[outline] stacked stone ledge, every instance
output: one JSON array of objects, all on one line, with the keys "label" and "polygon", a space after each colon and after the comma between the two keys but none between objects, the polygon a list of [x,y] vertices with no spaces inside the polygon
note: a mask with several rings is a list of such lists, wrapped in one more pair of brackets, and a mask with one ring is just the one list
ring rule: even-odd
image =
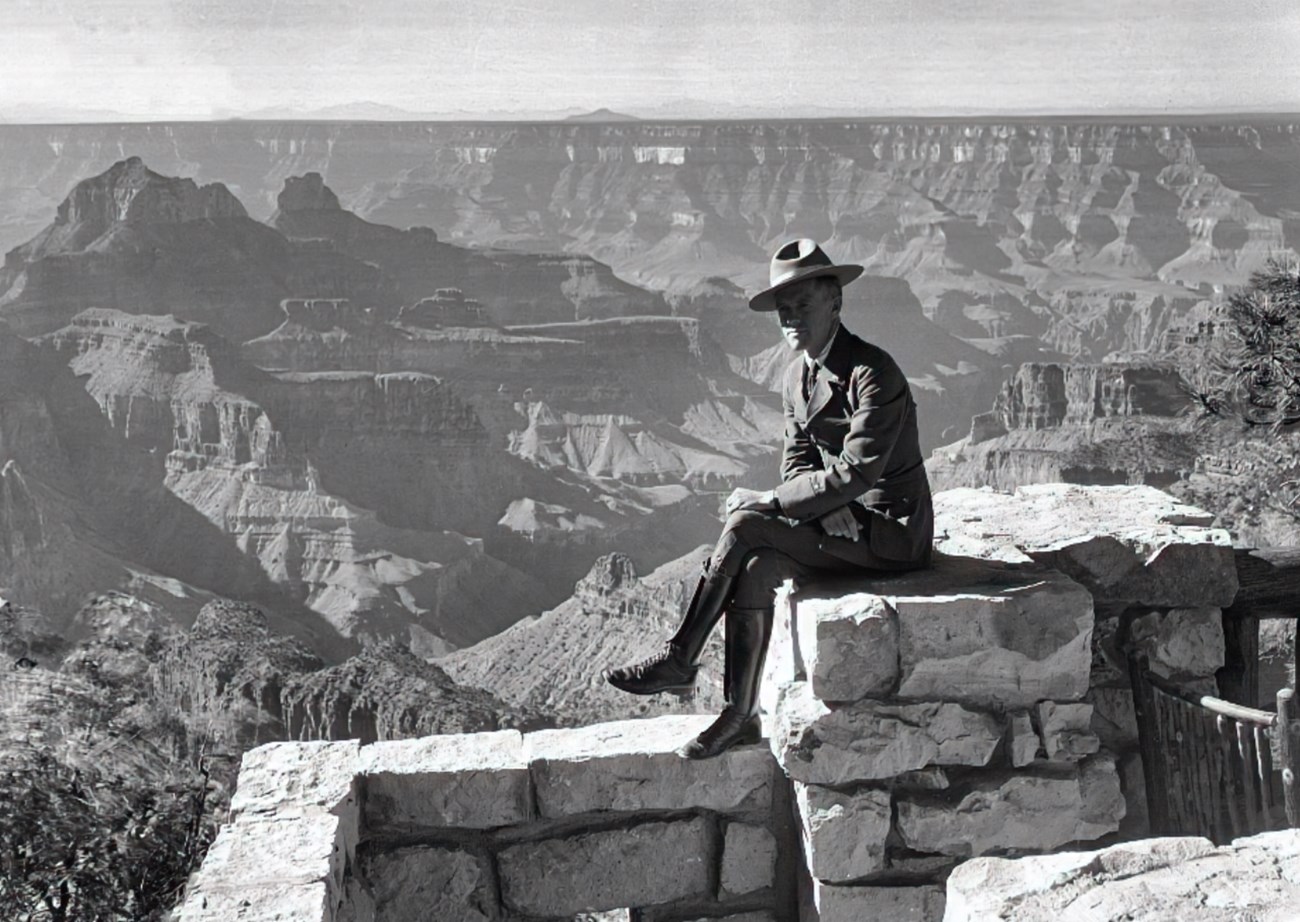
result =
[{"label": "stacked stone ledge", "polygon": [[[608,918],[625,918],[632,909],[643,922],[688,922],[702,918],[765,922],[790,917],[798,857],[786,786],[766,746],[744,747],[711,761],[684,761],[673,750],[711,721],[700,714],[620,722],[569,730],[448,735],[370,744],[270,744],[247,754],[241,769],[236,813],[193,882],[178,918],[182,922],[288,922],[480,922],[556,922],[587,914],[614,911]],[[329,775],[330,784],[308,785],[307,808],[299,806],[301,779]],[[251,813],[245,802],[266,806],[266,813]]]},{"label": "stacked stone ledge", "polygon": [[1223,656],[1219,610],[1237,590],[1229,536],[1209,526],[1209,516],[1152,488],[1045,485],[1002,495],[988,490],[954,490],[936,496],[938,560],[932,570],[875,579],[820,583],[784,594],[764,693],[773,750],[794,787],[813,893],[804,915],[828,920],[864,918],[941,919],[944,879],[956,865],[974,856],[1035,854],[1107,837],[1147,834],[1131,692],[1111,635],[1122,614],[1133,625],[1133,640],[1149,652],[1158,671],[1210,685]]},{"label": "stacked stone ledge", "polygon": [[1080,583],[1093,596],[1096,618],[1087,704],[1092,705],[1090,730],[1119,765],[1128,812],[1120,835],[1132,839],[1149,833],[1133,699],[1118,635],[1123,626],[1130,645],[1147,654],[1153,671],[1203,693],[1218,694],[1215,674],[1225,661],[1222,609],[1231,604],[1238,587],[1230,534],[1212,525],[1214,515],[1184,503],[1155,488],[1139,485],[1097,487],[1042,483],[1019,488],[1012,494],[964,488],[936,494],[937,547],[944,552],[1020,564],[1032,562],[1058,569]]},{"label": "stacked stone ledge", "polygon": [[931,571],[803,587],[783,595],[762,695],[769,746],[744,747],[703,763],[683,760],[673,750],[711,721],[711,715],[667,717],[521,735],[513,731],[374,743],[272,744],[246,754],[229,822],[195,878],[177,918],[183,922],[438,920],[556,922],[583,914],[642,922],[821,920],[939,920],[945,912],[945,882],[956,867],[980,856],[1025,855],[1146,832],[1131,698],[1111,637],[1120,619],[1163,674],[1210,686],[1223,652],[1218,613],[1236,591],[1231,547],[1205,514],[1144,487],[1092,488],[1051,485],[1005,494],[961,489],[936,495],[938,560]]}]

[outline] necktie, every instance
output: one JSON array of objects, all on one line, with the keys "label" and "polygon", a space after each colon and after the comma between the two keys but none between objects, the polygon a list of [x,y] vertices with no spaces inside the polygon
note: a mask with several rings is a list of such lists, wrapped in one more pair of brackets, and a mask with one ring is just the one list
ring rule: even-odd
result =
[{"label": "necktie", "polygon": [[806,373],[804,381],[803,395],[805,403],[810,401],[812,393],[816,386],[820,365],[814,361],[806,366]]}]

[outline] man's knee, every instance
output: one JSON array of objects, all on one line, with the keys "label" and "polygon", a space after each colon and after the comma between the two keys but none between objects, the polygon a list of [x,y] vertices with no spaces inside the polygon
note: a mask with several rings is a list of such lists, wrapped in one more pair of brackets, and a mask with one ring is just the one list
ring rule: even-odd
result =
[{"label": "man's knee", "polygon": [[770,548],[760,548],[750,553],[743,561],[732,603],[737,607],[748,608],[765,607],[771,605],[776,591],[788,576],[785,555]]}]

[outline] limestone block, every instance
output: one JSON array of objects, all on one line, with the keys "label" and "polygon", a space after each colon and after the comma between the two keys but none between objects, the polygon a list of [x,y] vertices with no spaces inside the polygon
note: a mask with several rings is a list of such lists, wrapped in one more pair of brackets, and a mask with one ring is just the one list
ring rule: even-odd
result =
[{"label": "limestone block", "polygon": [[376,922],[405,922],[418,919],[422,922],[484,922],[498,917],[493,884],[485,859],[461,850],[432,847],[409,847],[371,855],[365,863],[363,872],[369,885],[376,912]]},{"label": "limestone block", "polygon": [[570,729],[537,731],[524,736],[523,755],[530,765],[540,817],[562,817],[594,811],[622,811],[707,809],[721,812],[770,808],[775,770],[770,750],[765,745],[740,747],[708,760],[685,760],[674,751],[713,722],[715,715],[671,715],[652,719],[620,721]]},{"label": "limestone block", "polygon": [[1093,705],[1088,703],[1062,703],[1047,701],[1039,704],[1036,710],[1039,731],[1048,758],[1060,761],[1078,761],[1100,749],[1100,740],[1090,727],[1093,714]]},{"label": "limestone block", "polygon": [[406,740],[378,742],[363,747],[360,754],[367,830],[372,833],[434,827],[489,828],[525,822],[533,817],[529,777],[520,733],[513,731],[432,736]]},{"label": "limestone block", "polygon": [[1178,608],[1165,612],[1151,612],[1133,619],[1129,638],[1135,647],[1148,655],[1152,671],[1167,678],[1202,677],[1212,676],[1224,664],[1225,642],[1222,626],[1222,611],[1217,608]]},{"label": "limestone block", "polygon": [[1097,735],[1103,745],[1114,752],[1121,752],[1135,748],[1138,743],[1138,732],[1132,692],[1128,687],[1093,687],[1086,698],[1094,707],[1090,728]]},{"label": "limestone block", "polygon": [[276,742],[263,745],[243,753],[236,790],[231,799],[232,816],[248,814],[274,814],[284,816],[321,812],[342,815],[356,807],[355,779],[359,769],[359,742],[353,740],[337,742]]},{"label": "limestone block", "polygon": [[851,794],[837,792],[827,788],[795,782],[794,788],[809,871],[814,878],[831,882],[857,880],[886,867],[885,848],[892,821],[891,797],[887,791],[872,790]]},{"label": "limestone block", "polygon": [[814,900],[817,907],[819,922],[942,922],[945,917],[945,892],[943,887],[935,886],[903,887],[837,886],[814,880]]},{"label": "limestone block", "polygon": [[728,823],[725,830],[720,885],[722,896],[737,896],[774,886],[777,843],[772,833],[765,827],[736,822]]},{"label": "limestone block", "polygon": [[246,815],[223,827],[191,881],[180,920],[260,919],[332,920],[332,907],[339,903],[345,890],[345,821],[330,813],[281,818],[273,816]]},{"label": "limestone block", "polygon": [[933,570],[911,573],[879,586],[887,602],[897,612],[901,677],[897,693],[901,699],[942,700],[989,706],[1023,708],[1043,699],[1070,700],[1082,698],[1089,686],[1093,616],[1092,599],[1080,585],[1056,572],[1035,567],[1013,568],[981,561],[945,558]]},{"label": "limestone block", "polygon": [[192,890],[175,915],[175,922],[319,922],[332,922],[334,901],[324,882],[284,886],[280,884],[251,884],[206,892]]},{"label": "limestone block", "polygon": [[935,494],[936,548],[944,553],[1013,561],[1028,558],[1055,568],[1081,583],[1099,603],[1117,601],[1169,607],[1230,604],[1238,586],[1229,533],[1211,526],[1213,515],[1145,485],[1091,486],[1053,483],[1021,486],[1012,495],[985,489],[955,489]]},{"label": "limestone block", "polygon": [[503,850],[498,857],[503,900],[514,911],[542,917],[566,916],[581,912],[646,906],[688,898],[702,898],[710,895],[709,871],[714,859],[710,851],[709,830],[703,817],[686,821],[644,823],[630,828],[602,831],[515,845]]},{"label": "limestone block", "polygon": [[855,781],[884,779],[931,765],[987,765],[1004,733],[1003,723],[992,715],[971,710],[955,703],[892,704],[867,700],[833,710],[812,696],[806,682],[786,687],[778,704],[777,719],[770,738],[771,746],[786,773],[794,780],[812,784],[840,785]]},{"label": "limestone block", "polygon": [[1049,850],[1074,841],[1094,839],[1117,829],[1125,807],[1114,762],[1109,756],[1100,755],[1078,765],[1044,764],[1027,773],[1004,774],[974,783],[962,797],[949,796],[941,800],[923,795],[900,795],[897,805],[899,831],[906,846],[917,851],[960,856],[975,856],[999,849]]},{"label": "limestone block", "polygon": [[1231,919],[1250,919],[1259,922],[1293,922],[1300,902],[1300,830],[1287,830],[1239,840],[1218,849],[1205,838],[1161,838],[1123,843],[1099,850],[1014,859],[979,858],[960,865],[948,879],[947,922],[981,922],[988,919],[1013,918],[1020,922],[1059,922],[1063,919],[1125,920],[1129,922],[1214,922]]},{"label": "limestone block", "polygon": [[277,817],[244,816],[221,828],[194,879],[193,889],[207,890],[264,883],[288,885],[325,882],[335,894],[343,891],[344,858],[342,820],[330,814],[318,814],[313,816]]},{"label": "limestone block", "polygon": [[1022,767],[1031,763],[1037,757],[1040,747],[1040,738],[1033,726],[1029,712],[1018,712],[1011,714],[1008,729],[1008,753],[1011,764],[1015,767]]},{"label": "limestone block", "polygon": [[848,702],[868,697],[885,697],[895,684],[899,674],[899,642],[897,616],[881,597],[868,593],[857,592],[833,598],[807,597],[798,600],[798,649],[803,658],[803,673],[810,681],[813,694],[822,700]]}]

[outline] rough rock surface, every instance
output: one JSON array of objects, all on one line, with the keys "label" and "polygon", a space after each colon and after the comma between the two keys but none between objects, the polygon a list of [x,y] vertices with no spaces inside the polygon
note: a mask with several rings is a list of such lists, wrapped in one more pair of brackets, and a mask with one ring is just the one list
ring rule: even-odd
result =
[{"label": "rough rock surface", "polygon": [[482,861],[466,851],[433,847],[411,847],[372,855],[362,862],[362,872],[368,883],[378,920],[420,920],[430,922],[487,922],[498,917],[490,873]]},{"label": "rough rock surface", "polygon": [[1092,599],[1081,586],[1056,571],[964,559],[940,558],[933,568],[879,584],[887,602],[897,612],[901,671],[898,697],[916,700],[943,700],[1001,707],[1026,707],[1042,699],[1069,700],[1081,698],[1088,688],[1093,617]]},{"label": "rough rock surface", "polygon": [[897,614],[878,596],[862,592],[831,599],[801,598],[795,603],[799,634],[799,649],[804,659],[803,666],[815,696],[824,701],[853,701],[868,697],[883,697],[897,683],[899,668],[899,632]]},{"label": "rough rock surface", "polygon": [[850,794],[796,782],[795,791],[804,842],[804,850],[812,877],[827,882],[846,881],[862,878],[886,867],[885,848],[892,824],[891,796],[887,791],[871,790]]},{"label": "rough rock surface", "polygon": [[991,715],[973,711],[955,703],[900,704],[864,701],[831,710],[813,697],[805,682],[787,688],[778,705],[776,726],[771,730],[770,742],[774,753],[791,779],[812,784],[837,785],[854,781],[884,779],[931,765],[987,765],[1004,734],[1003,722]]},{"label": "rough rock surface", "polygon": [[775,865],[777,854],[777,841],[768,828],[732,821],[725,829],[720,880],[720,896],[737,896],[772,887],[775,883]]},{"label": "rough rock surface", "polygon": [[1057,922],[1077,919],[1092,922],[1234,922],[1247,919],[1257,922],[1293,922],[1300,904],[1300,831],[1289,830],[1240,839],[1220,848],[1201,838],[1163,838],[1124,843],[1100,850],[1015,859],[981,858],[963,863],[949,878],[946,922],[979,922],[995,918],[1013,918],[1020,922]]},{"label": "rough rock surface", "polygon": [[1076,767],[1046,765],[1032,773],[1018,773],[974,782],[960,798],[947,791],[943,799],[922,795],[902,795],[897,803],[898,829],[907,846],[917,851],[959,856],[976,856],[997,850],[1050,850],[1075,841],[1096,839],[1117,829],[1126,809],[1113,759],[1101,754]]},{"label": "rough rock surface", "polygon": [[1022,767],[1032,762],[1036,757],[1041,745],[1040,737],[1034,728],[1030,715],[1026,712],[1011,714],[1008,730],[1008,756],[1013,767]]},{"label": "rough rock surface", "polygon": [[541,817],[561,817],[595,811],[625,811],[706,809],[718,811],[766,809],[770,806],[775,773],[769,750],[763,746],[736,747],[711,760],[687,760],[674,751],[713,722],[713,715],[685,715],[599,724],[589,727],[531,732],[524,739],[523,757],[530,765],[538,810]]},{"label": "rough rock surface", "polygon": [[437,661],[457,682],[487,689],[514,706],[524,706],[555,717],[558,724],[580,726],[608,720],[688,712],[717,713],[722,709],[722,630],[715,631],[708,642],[697,678],[695,701],[686,704],[672,695],[634,696],[616,690],[601,678],[601,670],[637,661],[658,651],[677,627],[700,574],[700,564],[711,548],[700,547],[641,577],[625,553],[600,556],[574,587],[573,595],[558,607],[522,622],[478,644]]},{"label": "rough rock surface", "polygon": [[856,887],[838,886],[817,882],[814,885],[814,897],[818,912],[818,922],[915,922],[940,922],[945,919],[945,893],[943,888],[935,886],[905,887]]},{"label": "rough rock surface", "polygon": [[1061,703],[1046,701],[1040,703],[1036,710],[1039,731],[1048,758],[1061,761],[1078,761],[1100,749],[1100,739],[1090,728],[1094,709],[1091,703]]},{"label": "rough rock surface", "polygon": [[366,827],[372,832],[395,831],[432,827],[489,828],[525,822],[532,818],[533,810],[527,763],[523,755],[522,737],[516,730],[490,733],[451,735],[376,743],[363,748],[360,754]]},{"label": "rough rock surface", "polygon": [[674,822],[650,822],[626,829],[610,830],[516,845],[502,851],[499,856],[502,893],[507,906],[523,913],[546,917],[651,904],[707,895],[710,884],[708,825],[703,818]]},{"label": "rough rock surface", "polygon": [[[1098,603],[1116,601],[1157,606],[1227,606],[1238,588],[1229,533],[1210,526],[1214,516],[1150,486],[1084,486],[1068,484],[1035,484],[1016,488],[1014,494],[967,488],[943,491],[935,496],[936,548],[945,553],[977,556],[1014,562],[1032,559],[1054,567],[1084,585]],[[1124,525],[1117,528],[1116,513],[1122,508]]]},{"label": "rough rock surface", "polygon": [[1224,664],[1225,646],[1221,610],[1216,608],[1176,608],[1166,612],[1151,612],[1134,619],[1130,629],[1130,641],[1137,649],[1147,654],[1151,670],[1167,678],[1210,677]]},{"label": "rough rock surface", "polygon": [[334,742],[270,743],[246,752],[242,758],[237,789],[231,799],[231,811],[236,817],[246,814],[276,814],[280,816],[320,812],[338,815],[356,805],[355,777],[359,766],[359,745],[354,741]]},{"label": "rough rock surface", "polygon": [[[839,578],[816,583],[804,592],[781,592],[762,698],[765,707],[772,711],[780,684],[810,677],[814,695],[825,701],[848,701],[896,693],[900,698],[922,701],[945,700],[992,707],[1029,707],[1041,700],[1080,699],[1088,689],[1094,616],[1091,598],[1080,585],[1058,572],[1033,565],[939,555],[931,569],[880,578]],[[797,620],[792,637],[790,614]]]}]

